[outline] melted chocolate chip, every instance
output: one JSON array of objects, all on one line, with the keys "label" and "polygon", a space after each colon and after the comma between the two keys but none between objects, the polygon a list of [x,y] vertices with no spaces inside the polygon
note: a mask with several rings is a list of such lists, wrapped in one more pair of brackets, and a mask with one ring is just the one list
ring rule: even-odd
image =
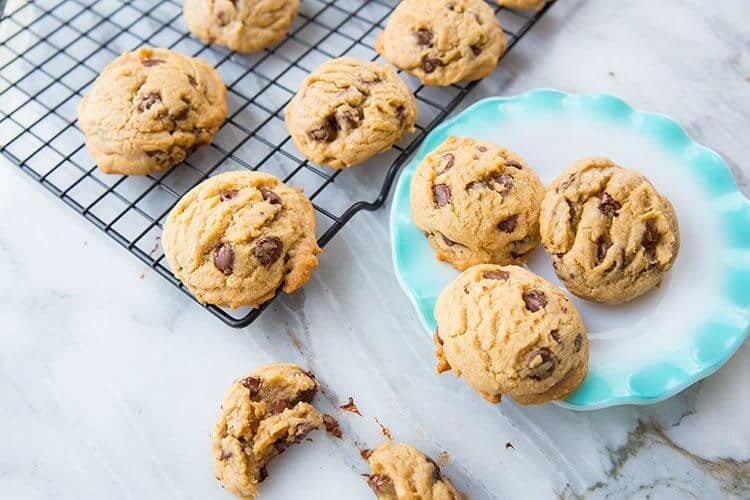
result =
[{"label": "melted chocolate chip", "polygon": [[281,198],[278,194],[271,190],[263,187],[261,187],[260,190],[263,199],[271,204],[282,204]]},{"label": "melted chocolate chip", "polygon": [[159,93],[151,92],[142,98],[138,105],[138,110],[142,113],[147,110],[151,108],[155,103],[161,102],[161,96]]},{"label": "melted chocolate chip", "polygon": [[598,208],[600,212],[608,216],[613,217],[618,215],[617,212],[621,207],[621,204],[618,202],[611,196],[608,193],[604,192],[599,203]]},{"label": "melted chocolate chip", "polygon": [[141,64],[146,67],[151,67],[162,64],[166,61],[159,59],[155,59],[147,58],[149,59],[145,59],[141,60]]},{"label": "melted chocolate chip", "polygon": [[517,221],[518,215],[513,215],[499,222],[497,228],[502,231],[506,233],[510,233],[514,232],[517,226]]},{"label": "melted chocolate chip", "polygon": [[274,447],[277,451],[280,454],[284,452],[286,447],[286,443],[283,439],[282,437],[274,442]]},{"label": "melted chocolate chip", "polygon": [[187,75],[188,80],[191,86],[195,87],[194,88],[198,85],[197,81],[193,75]]},{"label": "melted chocolate chip", "polygon": [[487,147],[483,146],[479,145],[481,146],[477,146],[476,149],[481,152],[485,152],[487,151]]},{"label": "melted chocolate chip", "polygon": [[340,428],[339,424],[333,416],[326,414],[323,417],[323,421],[327,432],[333,436],[339,439],[343,438],[343,434]]},{"label": "melted chocolate chip", "polygon": [[641,244],[644,248],[646,252],[651,258],[655,257],[656,247],[660,239],[660,236],[653,220],[648,220],[645,224],[645,229],[644,233],[642,237]]},{"label": "melted chocolate chip", "polygon": [[439,233],[444,243],[448,246],[453,246],[457,244],[456,242],[452,240],[447,237],[442,233]]},{"label": "melted chocolate chip", "polygon": [[470,47],[474,55],[477,56],[482,52],[482,47],[477,45],[473,45]]},{"label": "melted chocolate chip", "polygon": [[376,495],[382,493],[388,489],[392,488],[392,483],[391,479],[387,476],[379,474],[372,474],[368,476],[367,482],[370,487]]},{"label": "melted chocolate chip", "polygon": [[522,296],[526,309],[532,312],[536,312],[543,308],[547,305],[547,301],[546,296],[544,292],[540,290],[535,289],[523,293]]},{"label": "melted chocolate chip", "polygon": [[281,399],[270,404],[268,410],[270,414],[275,415],[282,413],[285,409],[290,407],[292,403],[289,401]]},{"label": "melted chocolate chip", "polygon": [[582,346],[582,334],[578,333],[574,339],[573,345],[573,349],[576,353],[580,351]]},{"label": "melted chocolate chip", "polygon": [[176,113],[170,115],[170,118],[175,121],[180,121],[184,120],[189,116],[190,108],[191,107],[187,106],[183,108],[183,109]]},{"label": "melted chocolate chip", "polygon": [[345,128],[352,129],[356,128],[359,124],[361,119],[357,111],[351,109],[347,109],[337,113],[337,118],[339,125],[339,129]]},{"label": "melted chocolate chip", "polygon": [[398,105],[395,109],[395,115],[400,124],[403,126],[405,119],[405,109],[403,105]]},{"label": "melted chocolate chip", "polygon": [[543,347],[541,348],[536,348],[530,351],[525,355],[524,359],[529,372],[527,377],[537,380],[544,380],[552,375],[558,363],[558,358],[547,348]]},{"label": "melted chocolate chip", "polygon": [[259,477],[258,481],[261,482],[262,482],[268,477],[268,473],[266,467],[264,466],[260,468],[259,473]]},{"label": "melted chocolate chip", "polygon": [[220,192],[220,200],[223,202],[230,200],[236,197],[240,190],[234,189],[224,191]]},{"label": "melted chocolate chip", "polygon": [[240,381],[240,383],[249,390],[250,396],[252,398],[256,396],[259,392],[262,386],[262,379],[254,376],[250,376]]},{"label": "melted chocolate chip", "polygon": [[495,271],[485,271],[483,274],[483,278],[487,279],[498,280],[507,280],[509,277],[509,273],[506,271],[499,270]]},{"label": "melted chocolate chip", "polygon": [[455,156],[451,153],[447,153],[441,156],[441,157],[444,161],[444,163],[442,169],[440,173],[443,173],[447,171],[451,168],[453,167],[455,160]]},{"label": "melted chocolate chip", "polygon": [[309,423],[305,423],[298,426],[295,431],[294,436],[294,443],[298,443],[310,432],[316,428],[315,424]]},{"label": "melted chocolate chip", "polygon": [[338,125],[334,117],[330,116],[321,127],[308,132],[308,137],[312,140],[327,142],[331,142],[336,139],[338,130]]},{"label": "melted chocolate chip", "polygon": [[438,66],[442,66],[443,64],[441,60],[437,58],[431,58],[428,56],[424,56],[422,63],[422,68],[425,73],[432,73]]},{"label": "melted chocolate chip", "polygon": [[499,192],[504,195],[509,193],[512,189],[514,185],[514,179],[511,175],[504,173],[492,177],[492,181],[496,184],[500,186]]},{"label": "melted chocolate chip", "polygon": [[558,329],[554,329],[550,331],[550,335],[558,344],[562,343],[562,338],[560,334]]},{"label": "melted chocolate chip", "polygon": [[281,255],[283,244],[279,238],[274,236],[263,236],[258,239],[252,251],[253,255],[258,259],[263,266],[269,266],[278,260]]},{"label": "melted chocolate chip", "polygon": [[417,30],[412,33],[415,37],[418,45],[423,46],[429,46],[432,42],[434,35],[432,31],[428,29],[423,28]]},{"label": "melted chocolate chip", "polygon": [[520,163],[513,160],[505,160],[504,166],[509,167],[510,167],[518,169],[523,169],[523,167]]},{"label": "melted chocolate chip", "polygon": [[234,257],[234,252],[230,243],[223,243],[213,251],[213,263],[215,267],[225,275],[231,275],[233,271]]},{"label": "melted chocolate chip", "polygon": [[450,187],[445,184],[437,184],[433,186],[432,190],[435,201],[438,207],[442,207],[451,201],[451,192]]}]

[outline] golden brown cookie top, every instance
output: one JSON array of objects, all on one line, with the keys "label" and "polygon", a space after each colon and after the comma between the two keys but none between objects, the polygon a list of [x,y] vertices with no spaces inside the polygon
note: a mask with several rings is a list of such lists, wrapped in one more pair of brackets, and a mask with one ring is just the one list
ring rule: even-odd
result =
[{"label": "golden brown cookie top", "polygon": [[573,293],[584,298],[609,303],[618,303],[633,299],[657,285],[672,265],[678,253],[680,240],[677,218],[671,203],[641,174],[623,168],[606,158],[588,158],[576,162],[550,185],[543,201],[540,219],[542,243],[551,255],[558,276]]},{"label": "golden brown cookie top", "polygon": [[387,440],[371,452],[368,460],[372,471],[367,478],[368,484],[379,500],[460,500],[464,498],[441,472],[437,464],[431,459],[418,450],[406,444],[398,444]]},{"label": "golden brown cookie top", "polygon": [[212,435],[215,470],[217,478],[228,491],[239,498],[252,499],[257,496],[259,483],[267,476],[266,467],[272,458],[284,451],[286,447],[301,442],[312,430],[323,427],[323,417],[310,403],[318,388],[314,375],[291,363],[277,363],[260,367],[234,382],[224,400]]},{"label": "golden brown cookie top", "polygon": [[412,180],[410,197],[411,211],[416,225],[425,232],[439,259],[449,262],[459,270],[481,263],[521,264],[527,260],[528,255],[539,243],[538,221],[540,204],[544,194],[544,187],[535,171],[517,154],[487,141],[468,138],[450,137],[425,157],[416,169]]},{"label": "golden brown cookie top", "polygon": [[294,143],[306,157],[315,162],[335,168],[342,168],[363,162],[377,153],[387,150],[408,132],[413,130],[417,114],[416,101],[407,86],[392,69],[378,64],[346,57],[328,60],[308,76],[301,84],[299,90],[285,109],[285,123]]},{"label": "golden brown cookie top", "polygon": [[448,85],[459,81],[481,79],[491,73],[506,48],[506,41],[501,26],[492,9],[484,0],[404,0],[395,9],[389,19],[385,29],[376,40],[376,50],[394,65],[413,74],[427,85]]},{"label": "golden brown cookie top", "polygon": [[524,404],[535,404],[564,397],[571,393],[583,379],[588,361],[588,346],[587,331],[575,306],[565,293],[551,283],[523,268],[515,266],[500,266],[487,264],[472,267],[462,273],[441,292],[435,307],[439,364],[443,369],[451,369],[456,376],[463,376],[469,385],[491,402],[498,402],[504,393]]},{"label": "golden brown cookie top", "polygon": [[234,171],[211,177],[188,192],[174,207],[167,218],[162,239],[165,254],[175,276],[183,282],[199,301],[228,307],[257,306],[273,297],[280,285],[288,294],[305,284],[318,263],[317,256],[321,251],[316,242],[316,224],[313,206],[300,189],[288,187],[270,174],[247,171]]},{"label": "golden brown cookie top", "polygon": [[168,49],[154,48],[144,48],[122,54],[104,68],[80,103],[78,111],[78,123],[85,136],[87,146],[100,168],[107,173],[142,175],[169,167],[184,160],[192,149],[210,141],[225,119],[227,112],[226,88],[221,78],[214,68],[200,59],[188,57]]},{"label": "golden brown cookie top", "polygon": [[206,43],[216,43],[241,52],[251,52],[260,50],[284,38],[299,8],[299,0],[185,0],[183,8],[184,18],[191,32]]}]

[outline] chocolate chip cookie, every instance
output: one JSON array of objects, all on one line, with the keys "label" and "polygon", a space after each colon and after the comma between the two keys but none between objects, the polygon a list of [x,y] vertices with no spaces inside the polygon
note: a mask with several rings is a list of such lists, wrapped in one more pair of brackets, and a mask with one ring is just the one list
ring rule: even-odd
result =
[{"label": "chocolate chip cookie", "polygon": [[659,284],[676,259],[680,244],[679,228],[676,214],[670,202],[641,174],[621,167],[606,158],[588,158],[577,162],[561,175],[549,186],[542,205],[540,221],[542,243],[552,258],[555,271],[560,279],[571,292],[583,298],[605,303],[621,303],[636,298]]},{"label": "chocolate chip cookie", "polygon": [[213,452],[216,476],[224,488],[239,498],[252,499],[257,496],[259,485],[267,476],[266,466],[276,456],[284,451],[286,447],[300,442],[313,430],[323,427],[323,417],[310,403],[317,390],[318,386],[313,375],[294,364],[278,363],[261,367],[234,382],[224,400],[212,434]]},{"label": "chocolate chip cookie", "polygon": [[473,266],[461,274],[442,291],[435,306],[435,316],[438,327],[434,337],[438,362],[438,372],[450,370],[457,376],[463,376],[471,387],[492,403],[500,402],[501,395],[508,395],[521,404],[539,404],[567,397],[581,384],[587,372],[589,351],[587,331],[575,306],[566,294],[549,282],[525,269],[517,266],[486,265]]},{"label": "chocolate chip cookie", "polygon": [[544,196],[544,186],[535,171],[517,154],[487,141],[468,138],[450,137],[423,159],[415,171],[411,186],[411,211],[415,223],[427,236],[429,242],[435,249],[437,258],[447,262],[461,270],[480,263],[521,264],[525,262],[529,254],[539,243],[538,219],[541,202]]},{"label": "chocolate chip cookie", "polygon": [[227,116],[227,94],[223,81],[215,69],[202,60],[185,56],[167,49],[145,48],[122,54],[103,69],[86,95],[81,99],[78,110],[78,124],[84,134],[87,147],[103,172],[130,175],[143,175],[170,167],[181,162],[198,146],[208,144]]},{"label": "chocolate chip cookie", "polygon": [[368,460],[372,471],[367,477],[368,484],[379,500],[460,500],[464,498],[441,472],[437,464],[431,459],[418,450],[406,444],[398,444],[387,440],[371,452]]},{"label": "chocolate chip cookie", "polygon": [[392,13],[385,28],[376,41],[376,50],[394,65],[414,75],[427,85],[447,85],[460,81],[474,81],[488,76],[494,69],[507,44],[502,28],[491,7],[484,0],[403,0]]},{"label": "chocolate chip cookie", "polygon": [[243,305],[257,306],[273,297],[280,286],[289,294],[307,282],[318,263],[316,255],[321,252],[315,238],[316,224],[313,206],[300,189],[288,187],[273,176],[262,172],[236,171],[221,174],[207,179],[183,196],[169,214],[164,229],[162,240],[165,255],[174,274],[201,302],[236,308]]},{"label": "chocolate chip cookie", "polygon": [[503,6],[511,8],[526,9],[539,9],[545,4],[547,0],[497,0],[497,3]]},{"label": "chocolate chip cookie", "polygon": [[416,101],[406,85],[392,69],[375,63],[345,57],[330,60],[319,67],[302,82],[299,90],[285,109],[285,123],[294,143],[309,160],[338,169],[361,163],[377,153],[387,150],[408,132],[413,131],[417,113]]},{"label": "chocolate chip cookie", "polygon": [[191,32],[197,37],[207,43],[216,43],[240,52],[254,52],[269,46],[284,38],[299,8],[299,0],[185,0],[183,8],[184,19]]}]

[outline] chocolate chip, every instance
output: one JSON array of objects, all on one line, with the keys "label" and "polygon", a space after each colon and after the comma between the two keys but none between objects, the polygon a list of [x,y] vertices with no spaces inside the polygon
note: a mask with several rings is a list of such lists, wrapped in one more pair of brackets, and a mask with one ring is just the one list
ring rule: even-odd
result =
[{"label": "chocolate chip", "polygon": [[437,58],[431,58],[425,55],[422,61],[422,68],[425,73],[431,73],[439,66],[443,65],[442,61]]},{"label": "chocolate chip", "polygon": [[510,253],[511,257],[515,259],[519,259],[525,257],[531,253],[531,251],[525,252],[520,252],[511,251]]},{"label": "chocolate chip", "polygon": [[575,353],[579,352],[582,346],[582,334],[579,333],[574,339],[573,345],[573,349]]},{"label": "chocolate chip", "polygon": [[276,415],[282,413],[284,410],[292,405],[290,401],[282,399],[283,400],[278,400],[270,404],[268,410],[271,415]]},{"label": "chocolate chip", "polygon": [[299,392],[296,396],[296,402],[302,401],[310,403],[317,392],[317,386],[313,387]]},{"label": "chocolate chip", "polygon": [[543,380],[551,376],[555,369],[558,363],[557,357],[547,348],[543,347],[541,348],[536,348],[528,352],[525,356],[525,360],[526,366],[529,371],[528,377],[537,380]]},{"label": "chocolate chip", "polygon": [[441,480],[442,480],[442,475],[440,469],[438,465],[433,459],[429,457],[425,457],[428,462],[433,465],[433,482],[437,482]]},{"label": "chocolate chip", "polygon": [[234,252],[230,243],[223,243],[213,251],[213,263],[217,269],[226,275],[232,274],[234,261]]},{"label": "chocolate chip", "polygon": [[439,233],[444,243],[448,246],[453,246],[457,244],[456,242],[450,239],[443,234],[441,233]]},{"label": "chocolate chip", "polygon": [[547,305],[547,301],[546,296],[544,292],[540,290],[535,289],[523,293],[522,295],[523,301],[524,299],[526,309],[532,312],[536,312],[543,308]]},{"label": "chocolate chip", "polygon": [[504,166],[509,167],[510,167],[518,169],[523,169],[523,167],[520,163],[513,160],[505,160]]},{"label": "chocolate chip", "polygon": [[146,110],[150,109],[153,105],[161,101],[161,96],[159,93],[151,92],[142,98],[138,105],[138,109],[142,114]]},{"label": "chocolate chip", "polygon": [[412,33],[415,37],[418,45],[423,46],[429,46],[432,42],[434,35],[432,31],[428,29],[422,28],[417,30]]},{"label": "chocolate chip", "polygon": [[455,3],[452,2],[446,5],[447,8],[452,11],[455,9]]},{"label": "chocolate chip", "polygon": [[197,80],[191,75],[187,75],[188,80],[191,86],[196,87],[197,87]]},{"label": "chocolate chip", "polygon": [[352,397],[348,397],[348,400],[346,404],[339,406],[340,409],[346,411],[357,414],[357,415],[362,416],[362,414],[355,403]]},{"label": "chocolate chip", "polygon": [[356,128],[359,124],[361,119],[359,114],[355,110],[351,109],[346,109],[348,110],[343,110],[337,113],[337,118],[339,125],[339,129],[345,128],[352,129]]},{"label": "chocolate chip", "polygon": [[230,200],[237,196],[240,190],[234,189],[224,191],[220,192],[220,200],[223,202]]},{"label": "chocolate chip", "polygon": [[392,488],[392,483],[391,479],[387,476],[379,474],[370,474],[368,478],[367,482],[370,487],[375,493],[376,495],[382,493],[388,489]]},{"label": "chocolate chip", "polygon": [[560,334],[558,329],[554,329],[550,331],[550,335],[558,344],[562,343],[562,338]]},{"label": "chocolate chip", "polygon": [[445,184],[435,184],[432,189],[434,198],[436,203],[438,207],[442,207],[451,201],[451,192],[450,187]]},{"label": "chocolate chip", "polygon": [[274,236],[263,236],[258,239],[252,251],[253,255],[258,259],[263,266],[269,266],[278,260],[281,255],[283,244],[279,238]]},{"label": "chocolate chip", "polygon": [[599,211],[608,216],[613,217],[618,215],[617,212],[621,207],[621,204],[618,202],[611,196],[608,193],[604,192],[599,203],[598,207]]},{"label": "chocolate chip", "polygon": [[509,273],[501,270],[495,271],[485,271],[483,274],[483,278],[487,279],[498,280],[507,280],[509,277]]},{"label": "chocolate chip", "polygon": [[557,193],[560,193],[562,191],[566,190],[575,182],[576,178],[575,174],[570,174],[568,178],[560,184],[556,190]]},{"label": "chocolate chip", "polygon": [[149,59],[145,59],[141,60],[141,64],[146,67],[150,67],[162,64],[166,61],[159,59],[155,59],[147,58]]},{"label": "chocolate chip", "polygon": [[258,481],[261,482],[262,482],[268,477],[268,473],[266,467],[264,466],[259,469],[259,477]]},{"label": "chocolate chip", "polygon": [[219,459],[220,460],[226,460],[232,457],[232,453],[224,450],[222,448],[221,453]]},{"label": "chocolate chip", "polygon": [[454,164],[455,160],[455,156],[451,153],[447,153],[441,156],[441,157],[444,162],[442,169],[440,173],[443,173],[449,170]]},{"label": "chocolate chip", "polygon": [[294,443],[298,443],[310,432],[316,428],[315,424],[309,423],[305,423],[298,426],[295,431],[294,436]]},{"label": "chocolate chip", "polygon": [[282,204],[281,198],[278,194],[271,190],[263,187],[261,187],[260,190],[263,199],[267,201],[271,204]]},{"label": "chocolate chip", "polygon": [[405,109],[403,105],[398,105],[395,109],[395,115],[401,125],[403,126],[405,119]]},{"label": "chocolate chip", "polygon": [[286,443],[283,439],[282,437],[274,442],[274,447],[277,451],[280,454],[284,452],[286,447]]},{"label": "chocolate chip", "polygon": [[514,185],[514,179],[511,175],[504,173],[492,177],[492,181],[500,186],[501,186],[500,194],[508,194],[512,189]]},{"label": "chocolate chip", "polygon": [[188,105],[178,112],[170,115],[170,118],[175,121],[181,121],[186,119],[189,115],[190,109],[189,105]]},{"label": "chocolate chip", "polygon": [[262,379],[254,376],[250,376],[240,381],[240,383],[249,390],[250,396],[252,398],[256,396],[259,392],[262,386]]},{"label": "chocolate chip", "polygon": [[645,224],[645,229],[644,233],[642,237],[641,244],[644,248],[647,254],[651,257],[655,257],[656,247],[660,239],[660,236],[653,220],[648,220]]},{"label": "chocolate chip", "polygon": [[367,460],[369,459],[373,452],[373,450],[364,448],[362,448],[361,450],[360,448],[360,453],[361,457],[365,460]]},{"label": "chocolate chip", "polygon": [[335,418],[327,414],[323,414],[323,421],[327,432],[333,436],[339,439],[343,438],[343,434],[338,423]]},{"label": "chocolate chip", "polygon": [[477,56],[482,52],[482,47],[481,47],[477,45],[471,45],[471,47],[470,47],[474,55]]},{"label": "chocolate chip", "polygon": [[334,117],[328,117],[322,126],[308,132],[308,137],[312,140],[328,142],[334,141],[337,137],[338,125]]},{"label": "chocolate chip", "polygon": [[483,146],[479,145],[481,146],[477,146],[476,149],[481,152],[485,152],[487,151],[487,147]]},{"label": "chocolate chip", "polygon": [[499,222],[497,227],[503,232],[510,233],[514,232],[517,226],[517,221],[518,215],[513,215]]},{"label": "chocolate chip", "polygon": [[606,235],[602,235],[597,242],[597,262],[601,263],[604,259],[608,250],[612,245],[610,238]]}]

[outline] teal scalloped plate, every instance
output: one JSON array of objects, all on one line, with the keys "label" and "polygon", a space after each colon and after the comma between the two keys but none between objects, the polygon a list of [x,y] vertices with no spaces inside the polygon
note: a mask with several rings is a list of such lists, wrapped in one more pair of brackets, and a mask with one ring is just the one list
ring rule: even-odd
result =
[{"label": "teal scalloped plate", "polygon": [[[750,324],[750,201],[740,193],[724,160],[716,153],[694,142],[679,125],[666,116],[638,111],[617,97],[600,94],[570,95],[556,90],[536,90],[516,96],[483,99],[434,129],[399,178],[394,196],[390,220],[393,262],[399,282],[412,301],[429,336],[435,330],[434,303],[441,290],[458,272],[436,259],[424,236],[412,222],[409,206],[409,189],[413,171],[420,160],[450,135],[484,138],[519,152],[538,172],[546,184],[577,158],[602,154],[625,166],[642,172],[673,202],[678,215],[682,239],[680,254],[661,286],[629,304],[613,306],[592,303],[573,297],[590,332],[591,348],[590,368],[586,380],[567,400],[556,402],[564,407],[586,410],[625,404],[649,404],[668,398],[715,371],[734,354],[748,335]],[[537,248],[527,264],[531,270],[560,285],[544,252]]]}]

